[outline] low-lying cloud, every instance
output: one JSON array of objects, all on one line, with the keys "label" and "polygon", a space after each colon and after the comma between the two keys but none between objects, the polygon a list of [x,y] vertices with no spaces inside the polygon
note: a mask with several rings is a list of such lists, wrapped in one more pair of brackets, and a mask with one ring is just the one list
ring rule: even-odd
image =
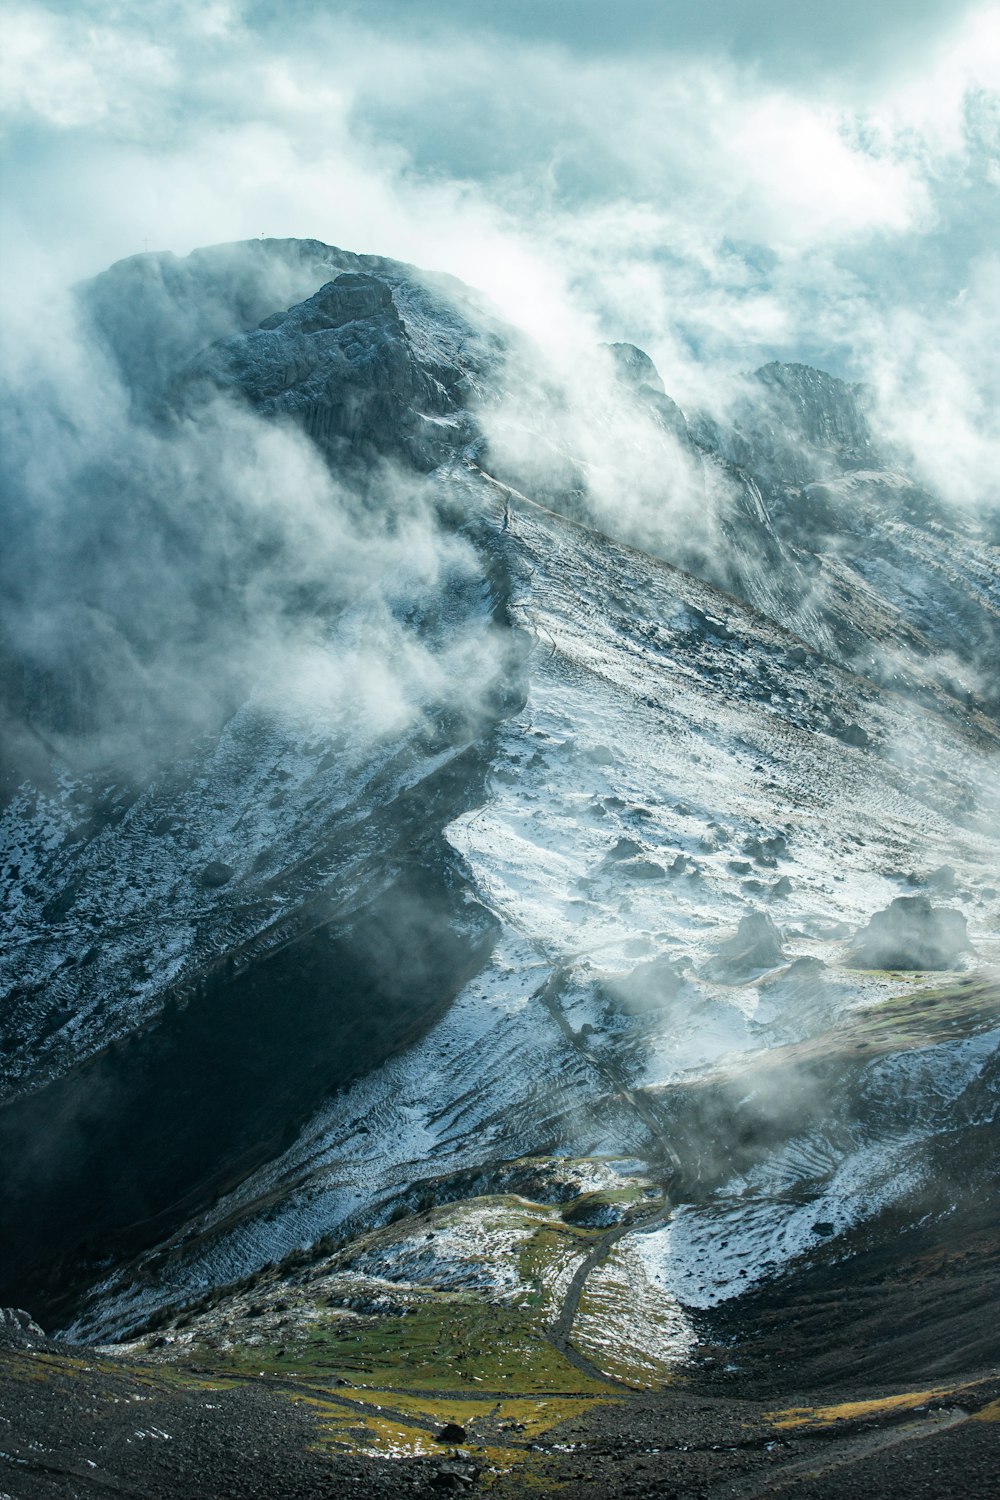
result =
[{"label": "low-lying cloud", "polygon": [[10,156],[6,216],[8,314],[16,317],[60,285],[128,253],[258,236],[310,236],[452,272],[491,295],[503,314],[553,346],[627,338],[649,351],[681,406],[711,404],[729,377],[773,358],[802,359],[876,385],[883,426],[931,483],[966,505],[987,499],[998,456],[995,361],[997,192],[1000,181],[1000,11],[996,4],[849,7],[832,14],[731,1],[701,8],[625,6],[611,27],[600,6],[481,7],[452,0],[415,8],[398,4],[266,7],[248,4],[114,6],[87,0],[70,8],[18,5],[9,15],[6,120]]},{"label": "low-lying cloud", "polygon": [[[4,732],[16,771],[30,755],[32,740],[63,755],[74,770],[109,760],[136,769],[221,721],[252,693],[261,711],[306,716],[332,734],[345,725],[359,744],[408,730],[445,706],[476,715],[500,663],[487,609],[461,604],[481,588],[482,565],[471,543],[439,521],[426,483],[386,461],[369,471],[363,493],[352,478],[334,475],[298,425],[266,420],[227,394],[153,416],[134,401],[74,298],[49,303],[51,319],[18,344],[19,360],[1,406],[7,474],[2,510],[8,545],[0,562],[6,710]],[[443,596],[457,601],[447,630],[433,626]]]}]

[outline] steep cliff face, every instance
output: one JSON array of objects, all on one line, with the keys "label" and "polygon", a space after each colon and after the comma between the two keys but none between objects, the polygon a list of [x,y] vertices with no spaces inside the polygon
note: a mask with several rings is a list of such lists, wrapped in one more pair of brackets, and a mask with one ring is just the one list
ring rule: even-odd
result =
[{"label": "steep cliff face", "polygon": [[867,414],[869,399],[865,389],[805,365],[772,363],[755,371],[724,425],[702,419],[700,437],[729,461],[752,472],[761,483],[801,484],[840,474],[850,469],[876,467],[881,457]]},{"label": "steep cliff face", "polygon": [[445,348],[419,350],[398,311],[390,285],[383,278],[345,271],[301,304],[263,320],[259,328],[212,346],[184,370],[174,397],[184,408],[205,399],[202,382],[232,392],[264,415],[298,420],[333,466],[369,467],[382,458],[400,459],[419,471],[429,471],[475,432],[467,412],[476,376],[484,374],[476,361]]},{"label": "steep cliff face", "polygon": [[[759,370],[725,420],[679,411],[644,352],[620,343],[596,354],[583,393],[454,281],[314,243],[290,240],[124,262],[78,292],[111,396],[98,436],[67,438],[63,474],[71,500],[42,519],[28,467],[17,473],[18,577],[5,618],[6,708],[16,771],[0,827],[7,899],[0,1157],[17,1226],[0,1251],[3,1296],[88,1339],[148,1327],[187,1349],[231,1349],[247,1289],[191,1314],[207,1289],[266,1274],[275,1361],[318,1313],[278,1336],[291,1273],[261,1270],[286,1256],[313,1257],[335,1317],[430,1319],[453,1316],[455,1287],[478,1298],[467,1360],[480,1360],[497,1306],[510,1310],[545,1378],[654,1382],[691,1357],[751,1287],[760,1307],[808,1271],[818,1301],[845,1256],[887,1256],[901,1222],[945,1265],[951,1213],[972,1224],[976,1193],[945,1203],[939,1169],[950,1141],[985,1181],[995,1112],[996,986],[976,972],[1000,960],[1000,811],[995,690],[982,668],[998,650],[1000,560],[977,520],[950,512],[880,455],[865,392],[800,365]],[[898,898],[965,941],[915,990],[922,926],[892,973],[859,969],[858,935]]]}]

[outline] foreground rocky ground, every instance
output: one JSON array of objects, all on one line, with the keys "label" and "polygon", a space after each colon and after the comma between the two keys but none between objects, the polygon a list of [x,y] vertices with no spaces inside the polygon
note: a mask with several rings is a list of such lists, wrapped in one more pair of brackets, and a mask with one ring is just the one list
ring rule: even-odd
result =
[{"label": "foreground rocky ground", "polygon": [[[932,1163],[876,1215],[834,1238],[834,1224],[817,1223],[820,1245],[746,1294],[693,1309],[660,1282],[655,1244],[688,1211],[714,1211],[721,1240],[733,1186],[714,1182],[683,1135],[660,1161],[531,1157],[475,1179],[439,1181],[422,1208],[354,1238],[322,1243],[184,1305],[164,1308],[124,1344],[86,1347],[49,1339],[23,1314],[4,1315],[1,1480],[11,1500],[108,1494],[236,1500],[245,1497],[464,1493],[719,1496],[993,1495],[1000,1410],[1000,1337],[992,1314],[1000,1248],[995,1111],[976,1117],[970,1095]],[[773,1158],[781,1125],[774,1082],[801,1126],[800,1083],[837,1075],[837,1098],[871,1110],[863,1083],[876,1058],[926,1058],[944,1043],[961,1048],[993,1034],[1000,1014],[997,980],[972,976],[906,991],[803,1043],[769,1051],[754,1071],[739,1059],[700,1087],[725,1102],[744,1160]],[[635,1099],[636,1108],[664,1107],[663,1090]]]},{"label": "foreground rocky ground", "polygon": [[[184,1500],[227,1500],[455,1493],[674,1496],[875,1496],[995,1495],[1000,1379],[994,1366],[916,1388],[838,1378],[812,1392],[790,1383],[795,1349],[782,1342],[780,1368],[770,1367],[775,1396],[762,1401],[756,1380],[718,1368],[680,1373],[660,1391],[636,1391],[623,1384],[590,1380],[568,1365],[553,1365],[539,1391],[488,1390],[488,1375],[475,1376],[476,1357],[462,1351],[461,1362],[472,1367],[426,1390],[415,1367],[411,1386],[348,1378],[323,1368],[280,1374],[265,1355],[241,1371],[189,1357],[177,1363],[70,1348],[29,1335],[6,1337],[2,1351],[2,1492],[16,1500],[115,1495]],[[892,1307],[934,1326],[930,1293],[909,1289]],[[948,1291],[969,1290],[976,1275],[967,1267],[948,1276]],[[855,1316],[851,1333],[864,1338],[878,1331]],[[480,1336],[503,1339],[504,1318]],[[848,1311],[853,1292],[830,1289]],[[823,1337],[815,1319],[811,1337]]]}]

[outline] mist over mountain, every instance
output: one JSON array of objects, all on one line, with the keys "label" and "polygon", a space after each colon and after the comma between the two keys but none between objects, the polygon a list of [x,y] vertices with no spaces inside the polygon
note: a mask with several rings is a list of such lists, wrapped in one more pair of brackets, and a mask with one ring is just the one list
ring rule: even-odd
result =
[{"label": "mist over mountain", "polygon": [[[950,1401],[985,1410],[994,1334],[974,1313],[994,1271],[999,909],[1000,555],[992,516],[936,494],[909,473],[868,389],[801,363],[766,363],[708,408],[675,402],[648,353],[625,341],[566,351],[509,324],[487,299],[452,278],[310,240],[258,240],[123,261],[74,289],[59,348],[5,395],[3,870],[5,874],[2,1295],[63,1340],[112,1343],[101,1360],[151,1361],[164,1409],[187,1431],[181,1376],[194,1367],[232,1385],[229,1485],[246,1367],[337,1380],[394,1390],[414,1487],[473,1484],[485,1464],[515,1494],[529,1457],[476,1387],[506,1388],[508,1424],[548,1391],[542,1432],[580,1423],[585,1493],[618,1493],[658,1426],[663,1382],[714,1395],[717,1422],[752,1402],[765,1456],[775,1408],[889,1399],[901,1384]],[[363,1462],[371,1494],[387,1479],[384,1440],[362,1393],[361,1437],[337,1438],[330,1463]],[[631,1437],[613,1473],[605,1472],[599,1411],[614,1398]],[[432,1428],[467,1409],[473,1445],[442,1461]],[[205,1451],[191,1434],[156,1483],[179,1494]],[[68,1348],[11,1324],[11,1360]],[[266,1428],[275,1463],[296,1443],[278,1412]],[[321,1493],[308,1464],[296,1493]],[[845,1485],[868,1449],[845,1454]]]},{"label": "mist over mountain", "polygon": [[211,1500],[430,1495],[979,1497],[996,1491],[1000,931],[1000,14],[995,0],[796,6],[765,0],[354,2],[11,0],[2,20],[0,244],[0,1500]]}]

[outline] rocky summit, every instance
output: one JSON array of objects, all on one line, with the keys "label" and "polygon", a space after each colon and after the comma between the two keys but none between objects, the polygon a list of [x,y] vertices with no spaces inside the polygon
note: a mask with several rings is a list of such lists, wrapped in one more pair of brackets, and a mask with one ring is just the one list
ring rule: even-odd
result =
[{"label": "rocky summit", "polygon": [[0,624],[4,915],[0,1119],[1,1489],[12,1496],[301,1497],[458,1493],[677,1496],[993,1494],[999,1404],[997,1106],[1000,1089],[1000,558],[996,514],[952,505],[924,487],[882,435],[872,393],[802,364],[766,364],[710,410],[681,409],[648,355],[631,344],[549,349],[454,279],[312,241],[261,241],[125,260],[75,290],[64,352],[45,386],[5,392],[8,469]]}]

